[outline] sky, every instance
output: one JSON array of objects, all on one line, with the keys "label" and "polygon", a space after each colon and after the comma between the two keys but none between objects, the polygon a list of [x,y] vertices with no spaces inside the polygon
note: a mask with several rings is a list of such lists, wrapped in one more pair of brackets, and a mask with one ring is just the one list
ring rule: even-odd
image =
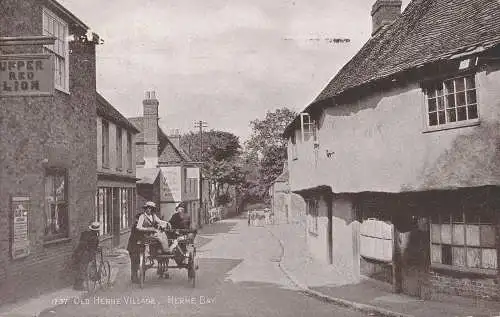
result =
[{"label": "sky", "polygon": [[[263,119],[267,112],[284,106],[300,112],[316,97],[338,71],[362,46],[369,39],[371,32],[370,10],[375,0],[106,0],[59,0],[59,2],[76,15],[104,40],[104,44],[97,47],[97,90],[126,117],[142,116],[142,102],[146,91],[154,90],[160,103],[159,112],[161,128],[168,133],[177,128],[182,134],[194,130],[194,122],[200,120],[206,121],[209,129],[229,131],[246,141],[251,132],[250,121],[257,118]],[[347,39],[351,42],[333,43],[327,39]],[[403,9],[410,1],[403,0]]]}]

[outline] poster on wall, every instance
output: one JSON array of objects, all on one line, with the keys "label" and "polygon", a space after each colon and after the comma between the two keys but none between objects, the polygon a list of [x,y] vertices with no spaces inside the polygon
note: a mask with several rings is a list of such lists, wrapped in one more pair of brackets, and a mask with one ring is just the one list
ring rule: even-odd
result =
[{"label": "poster on wall", "polygon": [[12,233],[13,233],[12,240],[11,250],[13,259],[17,259],[22,258],[28,256],[30,251],[29,248],[28,219],[29,212],[30,206],[30,197],[12,197],[12,210],[13,214]]}]

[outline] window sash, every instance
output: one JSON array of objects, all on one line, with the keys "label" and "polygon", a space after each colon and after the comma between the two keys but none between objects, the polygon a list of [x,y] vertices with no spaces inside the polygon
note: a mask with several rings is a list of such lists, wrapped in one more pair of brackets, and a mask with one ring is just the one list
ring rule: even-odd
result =
[{"label": "window sash", "polygon": [[44,45],[44,49],[46,53],[53,53],[55,57],[54,61],[55,63],[54,67],[55,75],[55,87],[64,90],[69,90],[69,48],[68,39],[69,29],[67,23],[52,12],[45,8],[44,8],[42,13],[43,27],[43,35],[47,35],[54,36],[56,39],[54,44],[48,45]]},{"label": "window sash", "polygon": [[45,196],[44,205],[44,233],[45,239],[54,239],[66,237],[69,235],[69,215],[68,192],[68,184],[67,169],[48,169],[45,174],[44,185]]},{"label": "window sash", "polygon": [[453,216],[449,215],[445,216],[440,215],[432,218],[431,228],[430,233],[431,263],[471,269],[497,269],[498,265],[497,260],[497,252],[495,232],[495,225],[489,220],[485,221],[480,219],[482,217],[476,214],[473,220],[467,219],[466,214],[461,212],[461,217]]},{"label": "window sash", "polygon": [[102,164],[105,168],[109,166],[109,126],[108,122],[103,120],[102,125]]},{"label": "window sash", "polygon": [[117,168],[122,168],[122,160],[123,162],[122,154],[123,156],[122,149],[122,132],[121,128],[117,127],[116,130],[116,152]]},{"label": "window sash", "polygon": [[475,121],[479,119],[478,108],[477,93],[475,79],[475,75],[469,75],[449,79],[442,81],[430,88],[426,89],[426,102],[427,124],[432,127],[453,124],[460,122]]},{"label": "window sash", "polygon": [[130,132],[127,132],[127,159],[128,169],[132,169],[132,138]]}]

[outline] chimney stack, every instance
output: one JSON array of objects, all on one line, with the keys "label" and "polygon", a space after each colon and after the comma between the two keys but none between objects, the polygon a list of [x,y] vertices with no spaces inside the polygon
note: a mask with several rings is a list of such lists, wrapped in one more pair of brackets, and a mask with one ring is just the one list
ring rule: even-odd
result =
[{"label": "chimney stack", "polygon": [[372,18],[372,36],[374,35],[379,31],[385,26],[390,24],[394,22],[401,14],[402,0],[376,0],[372,8],[371,14]]},{"label": "chimney stack", "polygon": [[158,149],[159,145],[158,132],[158,119],[159,121],[158,112],[159,102],[156,98],[155,91],[147,91],[145,94],[145,98],[143,101],[143,125],[144,147],[144,152],[145,168],[156,168],[158,164]]},{"label": "chimney stack", "polygon": [[170,131],[169,139],[172,143],[173,144],[178,148],[180,148],[180,140],[181,136],[179,131],[178,129],[174,129]]}]

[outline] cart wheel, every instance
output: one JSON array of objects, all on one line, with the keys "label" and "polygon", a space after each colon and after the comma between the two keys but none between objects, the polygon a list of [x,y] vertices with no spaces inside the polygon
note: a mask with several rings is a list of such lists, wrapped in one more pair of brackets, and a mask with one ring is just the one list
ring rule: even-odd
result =
[{"label": "cart wheel", "polygon": [[188,278],[191,282],[192,283],[192,287],[195,288],[196,284],[196,271],[194,257],[194,253],[190,253],[189,257],[188,268]]},{"label": "cart wheel", "polygon": [[87,291],[91,293],[95,291],[97,286],[98,279],[98,275],[97,266],[95,261],[90,261],[87,267],[86,282]]},{"label": "cart wheel", "polygon": [[99,281],[101,286],[109,287],[110,286],[111,274],[111,269],[109,261],[105,261],[100,263],[100,279]]},{"label": "cart wheel", "polygon": [[146,263],[145,262],[144,253],[142,253],[140,254],[139,263],[139,278],[141,290],[144,286],[145,276],[145,267]]}]

